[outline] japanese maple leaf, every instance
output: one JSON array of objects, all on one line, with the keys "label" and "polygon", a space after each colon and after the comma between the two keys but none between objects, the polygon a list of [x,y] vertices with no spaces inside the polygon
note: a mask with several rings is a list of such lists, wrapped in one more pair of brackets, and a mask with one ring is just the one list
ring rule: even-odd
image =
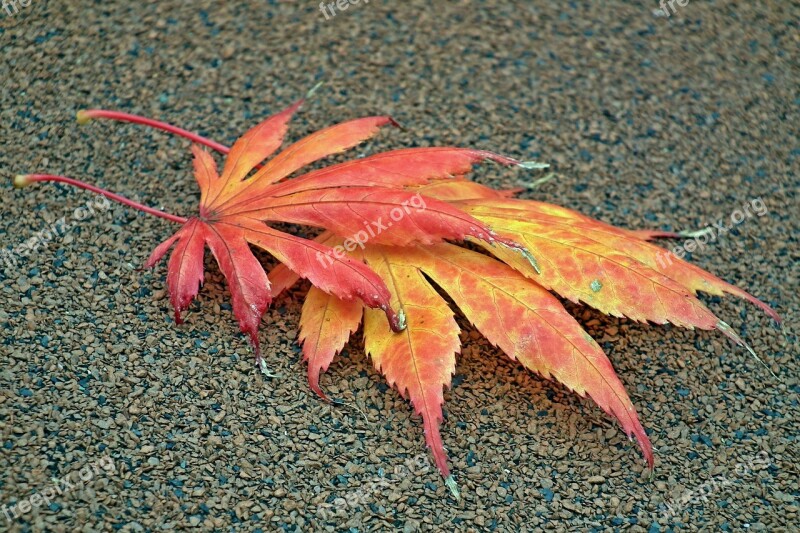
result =
[{"label": "japanese maple leaf", "polygon": [[453,495],[459,495],[450,473],[439,429],[442,419],[443,389],[450,385],[460,347],[459,328],[448,304],[427,278],[447,293],[465,316],[491,342],[528,369],[560,382],[580,395],[589,395],[604,410],[618,419],[626,433],[637,438],[649,466],[653,465],[652,447],[633,406],[611,364],[597,343],[589,336],[551,293],[505,264],[485,255],[450,244],[405,248],[369,244],[362,253],[367,262],[389,285],[393,304],[406,310],[407,326],[402,333],[394,334],[381,327],[381,317],[355,301],[347,302],[312,287],[303,305],[300,326],[300,338],[311,388],[324,397],[319,386],[319,373],[325,370],[363,320],[365,350],[378,371],[410,401],[423,420],[425,438],[437,465]]},{"label": "japanese maple leaf", "polygon": [[[262,164],[282,145],[289,120],[302,104],[303,99],[249,130],[228,148],[160,122],[121,113],[98,110],[79,112],[79,121],[85,122],[93,118],[109,118],[132,121],[172,131],[227,153],[221,174],[213,157],[198,145],[193,145],[194,175],[200,189],[200,203],[197,215],[185,218],[161,212],[73,179],[49,175],[18,176],[15,183],[19,187],[35,181],[60,181],[98,192],[128,205],[182,224],[180,229],[154,249],[144,265],[150,269],[172,249],[168,264],[167,283],[175,320],[179,323],[204,281],[204,252],[208,246],[226,279],[231,295],[234,315],[253,346],[257,363],[266,372],[259,346],[258,326],[272,299],[269,277],[251,250],[251,245],[265,250],[283,264],[321,290],[347,301],[356,298],[369,307],[383,310],[393,332],[404,328],[404,314],[390,305],[390,294],[383,280],[361,262],[343,255],[320,243],[273,229],[267,222],[289,222],[331,229],[349,236],[370,230],[375,221],[388,220],[392,209],[401,209],[402,218],[389,223],[393,230],[371,235],[374,242],[394,245],[431,244],[447,239],[460,240],[470,237],[492,245],[498,244],[524,254],[523,248],[511,240],[496,237],[487,226],[451,204],[434,199],[424,200],[424,208],[413,207],[419,195],[396,185],[426,184],[425,174],[440,175],[443,168],[459,172],[486,158],[508,165],[523,163],[484,151],[452,149],[415,149],[390,152],[308,173],[284,184],[280,182],[307,164],[353,147],[376,134],[382,126],[396,123],[388,116],[367,117],[338,124],[304,137]],[[386,177],[407,166],[415,169],[412,180]]]},{"label": "japanese maple leaf", "polygon": [[[353,147],[393,121],[388,117],[368,117],[333,126],[302,139],[262,164],[280,146],[289,120],[302,101],[248,131],[230,148],[167,124],[123,113],[97,110],[80,113],[78,119],[107,118],[139,123],[170,131],[228,155],[220,175],[211,155],[193,145],[195,175],[201,191],[199,214],[188,219],[159,211],[70,178],[40,174],[19,176],[14,181],[20,187],[36,181],[60,181],[89,189],[131,206],[181,224],[181,229],[154,250],[146,264],[151,267],[173,247],[166,277],[177,321],[196,295],[203,278],[203,255],[207,245],[227,279],[240,329],[249,336],[261,365],[256,328],[271,299],[302,277],[313,283],[303,305],[299,333],[311,388],[324,398],[318,379],[362,323],[366,350],[376,367],[422,416],[426,441],[450,490],[457,496],[440,433],[444,389],[450,385],[460,344],[452,309],[430,281],[447,294],[467,319],[492,343],[523,366],[590,398],[618,421],[628,436],[637,438],[649,466],[653,465],[652,448],[631,402],[606,355],[550,292],[609,314],[642,321],[721,331],[736,343],[752,350],[696,297],[697,293],[732,294],[748,299],[779,320],[774,310],[749,294],[647,242],[650,238],[677,234],[619,229],[565,208],[545,203],[511,198],[515,191],[497,191],[464,179],[475,163],[486,160],[529,168],[540,167],[488,152],[459,148],[418,148],[392,151],[334,165],[289,179],[298,169],[321,158]],[[266,223],[279,221],[315,226],[327,230],[311,241],[270,228]],[[262,247],[281,263],[267,276],[249,248]],[[469,240],[487,249],[489,256],[445,242]]]},{"label": "japanese maple leaf", "polygon": [[[439,427],[442,420],[443,389],[449,386],[460,345],[457,326],[446,302],[425,278],[429,278],[454,301],[463,314],[488,340],[526,368],[558,381],[580,395],[588,395],[605,411],[616,418],[628,436],[636,436],[649,466],[653,465],[652,447],[627,394],[602,350],[547,289],[577,303],[585,303],[604,312],[645,322],[669,323],[688,328],[717,329],[756,356],[750,347],[696,297],[698,290],[717,295],[728,293],[743,297],[760,306],[778,322],[780,317],[759,299],[672,255],[667,261],[664,250],[644,241],[652,236],[677,236],[658,232],[622,230],[553,204],[509,199],[507,191],[497,191],[466,180],[449,178],[415,188],[429,197],[444,199],[491,223],[495,229],[525,243],[532,255],[541,258],[541,266],[492,246],[485,248],[508,265],[466,249],[444,244],[408,249],[367,244],[363,251],[354,251],[387,281],[395,305],[401,305],[407,312],[407,329],[397,336],[380,330],[375,312],[354,301],[346,302],[311,287],[302,308],[299,338],[307,365],[310,388],[325,399],[318,380],[363,321],[365,349],[376,367],[403,396],[409,399],[423,419],[425,438],[436,464],[454,495],[459,494],[448,467]],[[298,277],[280,265],[272,271],[276,295],[296,282]],[[343,242],[340,236],[327,232],[316,238],[319,242],[334,246]]]}]

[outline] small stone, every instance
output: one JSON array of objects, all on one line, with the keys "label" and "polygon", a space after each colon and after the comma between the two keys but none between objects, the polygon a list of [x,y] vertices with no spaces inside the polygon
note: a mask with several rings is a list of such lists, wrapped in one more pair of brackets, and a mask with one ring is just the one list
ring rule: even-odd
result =
[{"label": "small stone", "polygon": [[220,52],[221,57],[224,59],[229,59],[234,56],[236,50],[233,44],[227,44],[222,47],[222,48]]}]

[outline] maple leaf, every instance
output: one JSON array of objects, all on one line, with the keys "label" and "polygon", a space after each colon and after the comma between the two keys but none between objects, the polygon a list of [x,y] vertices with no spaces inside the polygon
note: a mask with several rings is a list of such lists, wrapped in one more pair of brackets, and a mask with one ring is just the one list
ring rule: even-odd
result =
[{"label": "maple leaf", "polygon": [[[199,216],[189,218],[181,229],[154,250],[144,266],[153,267],[174,244],[168,267],[167,283],[177,323],[196,295],[203,280],[203,261],[205,246],[209,247],[228,283],[232,296],[233,310],[242,332],[246,333],[255,349],[257,362],[261,364],[258,336],[258,325],[271,300],[270,283],[263,268],[251,250],[251,244],[268,252],[319,287],[344,299],[361,298],[367,305],[383,309],[393,328],[401,329],[402,318],[388,305],[388,293],[382,281],[361,263],[348,258],[337,257],[332,250],[315,242],[272,229],[261,218],[225,205],[225,199],[240,189],[249,187],[255,180],[276,181],[295,170],[295,166],[308,163],[326,155],[313,139],[298,147],[294,145],[274,158],[248,181],[244,179],[257,165],[276,150],[282,142],[288,120],[302,102],[298,102],[286,110],[266,120],[249,131],[232,146],[220,176],[213,158],[197,146],[193,146],[195,176],[201,192]],[[379,126],[390,123],[389,117],[372,117],[332,127],[325,131],[329,153],[348,148],[373,135]],[[325,255],[330,260],[330,268],[322,268],[317,255]]]},{"label": "maple leaf", "polygon": [[[617,376],[599,346],[585,333],[557,300],[545,290],[549,263],[544,263],[538,275],[530,263],[500,249],[486,248],[518,270],[474,252],[447,244],[415,249],[367,245],[363,253],[369,265],[390,283],[394,304],[410,301],[427,303],[417,312],[404,303],[409,328],[402,335],[388,335],[368,326],[374,323],[374,312],[364,310],[364,347],[378,370],[411,402],[424,421],[426,441],[433,452],[436,463],[454,494],[458,494],[450,476],[438,428],[441,421],[442,388],[450,386],[456,329],[443,310],[444,300],[435,297],[421,273],[429,277],[452,298],[465,316],[493,344],[527,368],[558,381],[580,394],[589,394],[601,408],[618,419],[627,435],[637,437],[649,466],[653,464],[652,447]],[[640,270],[646,267],[627,255],[625,260],[597,244],[596,257],[604,261],[614,259],[615,270],[605,265],[599,271],[610,274],[602,279],[614,296],[632,289],[640,299],[656,291],[657,303],[641,300],[641,310],[635,307],[636,299],[612,297],[610,305],[620,301],[628,315],[663,313],[664,320],[686,327],[717,329],[755,354],[726,324],[718,319],[679,282],[663,275],[657,280],[666,287],[630,284],[643,275]],[[300,339],[311,388],[325,399],[319,384],[319,373],[325,371],[362,321],[359,305],[348,305],[331,296],[324,297],[312,288],[302,308]],[[477,206],[503,198],[503,193],[467,181],[449,181],[420,188],[425,194]],[[702,270],[676,258],[677,262],[662,269],[686,283],[694,275],[701,276],[708,292],[741,294],[763,307],[779,322],[777,314],[762,302]],[[587,224],[573,230],[584,235],[609,231],[627,241],[653,236],[608,226],[572,211],[542,203],[536,209],[566,218],[580,219]],[[281,280],[280,292],[298,280],[280,265],[269,274]],[[554,257],[572,253],[569,245],[550,254],[532,247],[535,256]],[[591,285],[593,271],[588,269],[575,276],[578,285]],[[550,288],[569,296],[570,285],[563,279]],[[332,245],[342,240],[326,232],[318,239]],[[424,347],[425,368],[418,365],[419,347]],[[545,220],[537,230],[546,234],[547,224],[557,224],[555,220]],[[646,243],[653,257],[664,250]],[[597,307],[604,305],[601,299],[587,302]],[[553,265],[553,275],[558,277],[558,265]],[[516,235],[521,239],[528,238],[526,232]],[[450,332],[445,339],[440,332]]]},{"label": "maple leaf", "polygon": [[[396,124],[388,115],[352,120],[317,131],[287,147],[262,165],[282,144],[290,118],[302,105],[303,99],[253,127],[228,148],[167,124],[118,112],[99,110],[81,111],[77,117],[81,123],[96,118],[126,120],[164,129],[227,153],[221,174],[213,157],[197,144],[192,145],[194,174],[200,190],[199,214],[186,219],[155,210],[70,178],[47,175],[18,176],[17,186],[37,181],[60,181],[88,189],[183,225],[179,230],[155,248],[144,265],[150,269],[172,249],[168,264],[167,284],[175,319],[179,323],[204,281],[204,252],[208,246],[226,280],[231,293],[233,311],[242,332],[246,334],[254,348],[257,364],[266,372],[259,345],[258,326],[272,299],[270,281],[250,246],[265,250],[279,261],[323,291],[347,301],[357,298],[369,307],[383,310],[393,331],[403,330],[404,316],[390,305],[390,294],[383,280],[361,262],[334,252],[329,246],[270,228],[266,222],[289,222],[330,229],[349,236],[364,231],[375,221],[387,219],[392,209],[402,209],[402,219],[389,223],[393,231],[370,235],[375,242],[394,245],[431,244],[447,239],[460,240],[469,237],[521,253],[523,249],[514,241],[498,238],[488,227],[451,204],[431,198],[426,201],[402,186],[428,183],[425,175],[439,176],[444,172],[465,173],[475,162],[491,159],[507,165],[522,163],[489,152],[463,149],[413,149],[391,152],[315,171],[283,184],[279,183],[299,169],[322,158],[351,148],[376,134],[382,126]],[[395,175],[382,185],[380,176]],[[410,165],[418,167],[414,172],[403,172]]]},{"label": "maple leaf", "polygon": [[449,244],[441,244],[428,247],[401,248],[370,245],[362,252],[369,265],[388,282],[393,304],[406,310],[407,327],[401,334],[394,334],[381,327],[381,318],[356,302],[344,302],[313,288],[309,290],[301,314],[300,339],[312,390],[325,398],[319,386],[319,374],[327,368],[361,322],[363,313],[365,350],[375,366],[401,394],[409,399],[423,419],[425,437],[436,464],[454,495],[459,494],[450,473],[439,429],[442,419],[443,389],[450,386],[455,367],[455,355],[460,351],[459,328],[447,303],[425,276],[448,294],[466,317],[491,342],[528,369],[560,382],[580,395],[589,395],[604,410],[617,418],[628,436],[636,436],[649,466],[653,465],[652,447],[620,380],[600,347],[548,291],[506,265],[485,255]]},{"label": "maple leaf", "polygon": [[[492,254],[543,286],[576,303],[584,303],[610,315],[659,324],[669,323],[691,329],[718,330],[748,351],[761,362],[757,355],[733,330],[729,325],[715,316],[696,296],[700,291],[719,296],[727,293],[744,298],[759,306],[777,322],[781,319],[768,305],[742,290],[642,239],[662,234],[652,232],[636,233],[611,226],[562,207],[535,201],[491,197],[461,200],[456,203],[467,212],[493,227],[498,233],[525,245],[530,253],[545,264],[535,266],[500,248],[482,246]],[[425,191],[436,196],[435,191]]]},{"label": "maple leaf", "polygon": [[[88,189],[135,208],[180,224],[182,228],[155,248],[145,264],[150,268],[169,252],[167,283],[177,322],[203,284],[205,247],[209,248],[228,284],[239,329],[249,337],[262,370],[267,372],[259,351],[258,326],[271,300],[302,277],[312,284],[303,304],[299,335],[311,389],[325,399],[318,379],[363,322],[365,350],[376,367],[422,417],[426,441],[450,491],[457,497],[440,433],[445,388],[450,385],[460,347],[459,328],[440,290],[448,294],[464,316],[493,344],[523,366],[592,399],[618,421],[628,436],[636,438],[650,467],[654,464],[651,445],[630,400],[606,355],[549,291],[612,315],[691,328],[717,329],[752,352],[740,338],[695,297],[700,291],[716,295],[731,294],[751,300],[778,321],[778,315],[762,301],[646,241],[681,234],[616,228],[566,208],[545,203],[511,198],[519,190],[494,190],[463,178],[475,164],[486,160],[509,166],[540,169],[547,165],[519,161],[486,151],[458,148],[417,148],[396,150],[337,164],[290,178],[299,169],[324,157],[354,147],[395,121],[385,116],[363,118],[334,125],[303,138],[267,160],[282,145],[289,119],[302,104],[301,100],[249,130],[230,148],[163,122],[114,111],[94,110],[79,113],[79,122],[100,118],[126,121],[163,129],[228,155],[220,175],[212,155],[193,144],[194,174],[201,192],[198,214],[188,219],[157,210],[72,178],[43,174],[19,175],[14,182],[19,187],[38,181],[57,181]],[[306,239],[270,228],[269,222],[288,222],[325,229],[316,239]],[[267,275],[250,246],[267,250],[280,264]],[[477,243],[491,255],[444,243],[444,239]]]},{"label": "maple leaf", "polygon": [[[636,436],[650,468],[654,461],[651,444],[623,387],[603,351],[545,288],[608,312],[641,320],[670,322],[688,328],[717,329],[756,355],[726,324],[717,318],[694,295],[701,290],[715,295],[736,294],[757,304],[779,323],[779,316],[768,306],[747,293],[678,258],[662,262],[665,250],[643,241],[650,238],[680,236],[672,233],[622,230],[562,207],[534,201],[507,200],[507,191],[497,191],[464,179],[447,179],[416,188],[427,196],[450,201],[490,223],[501,235],[505,230],[528,246],[533,255],[544,259],[540,268],[516,254],[506,253],[501,247],[485,247],[508,266],[476,252],[445,244],[410,249],[367,245],[362,253],[371,267],[390,283],[394,303],[407,309],[407,330],[398,336],[375,329],[375,311],[363,310],[357,302],[346,303],[311,288],[302,309],[299,337],[311,388],[324,399],[318,376],[326,370],[364,318],[364,347],[378,370],[409,400],[423,419],[426,441],[452,494],[459,495],[449,470],[438,427],[442,420],[443,388],[450,386],[455,354],[459,351],[457,331],[445,304],[421,274],[428,276],[450,296],[465,316],[489,341],[529,369],[560,382],[580,395],[588,394],[603,409],[618,420],[628,436]],[[276,294],[293,285],[299,279],[281,265],[269,274],[280,281]],[[575,296],[573,285],[599,292],[605,287],[611,297],[582,299]],[[332,246],[341,241],[339,237],[326,232],[317,239]],[[422,308],[413,310],[404,302],[412,301]],[[573,253],[580,257],[569,263]]]}]

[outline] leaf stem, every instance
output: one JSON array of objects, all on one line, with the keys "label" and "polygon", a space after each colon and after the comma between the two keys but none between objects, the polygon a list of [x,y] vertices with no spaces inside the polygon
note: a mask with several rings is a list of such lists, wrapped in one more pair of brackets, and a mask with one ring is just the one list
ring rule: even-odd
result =
[{"label": "leaf stem", "polygon": [[170,124],[141,116],[123,112],[100,109],[80,110],[76,116],[79,124],[85,124],[94,119],[107,119],[116,121],[125,122],[147,126],[180,136],[224,154],[229,152],[230,148],[200,135]]},{"label": "leaf stem", "polygon": [[73,178],[63,176],[44,174],[30,174],[26,175],[17,175],[14,179],[14,187],[21,188],[36,182],[58,182],[67,184],[99,194],[117,202],[143,212],[181,224],[185,224],[188,219],[153,208],[147,206],[106,190]]}]

